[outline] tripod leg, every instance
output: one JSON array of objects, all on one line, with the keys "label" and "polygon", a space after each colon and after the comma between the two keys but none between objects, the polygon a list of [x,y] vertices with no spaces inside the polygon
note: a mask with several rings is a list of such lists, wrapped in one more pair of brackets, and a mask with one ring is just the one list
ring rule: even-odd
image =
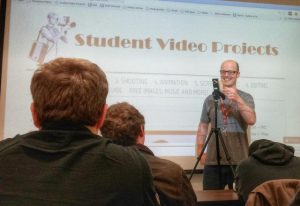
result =
[{"label": "tripod leg", "polygon": [[213,130],[215,134],[216,148],[217,161],[218,167],[218,172],[219,184],[219,188],[222,188],[222,180],[221,167],[220,158],[221,160],[219,145],[219,130],[217,129],[215,129]]},{"label": "tripod leg", "polygon": [[230,155],[229,154],[227,149],[222,135],[220,131],[220,129],[218,129],[219,137],[221,138],[219,138],[221,142],[221,144],[223,148],[226,158],[227,162],[228,161],[231,168],[231,169],[234,179],[236,178],[235,171],[232,164]]},{"label": "tripod leg", "polygon": [[199,164],[199,162],[201,159],[205,150],[212,135],[213,131],[214,130],[211,130],[208,137],[205,142],[203,147],[198,157],[197,158],[196,164],[195,165],[193,169],[189,178],[189,180],[191,180],[194,173],[198,164]]}]

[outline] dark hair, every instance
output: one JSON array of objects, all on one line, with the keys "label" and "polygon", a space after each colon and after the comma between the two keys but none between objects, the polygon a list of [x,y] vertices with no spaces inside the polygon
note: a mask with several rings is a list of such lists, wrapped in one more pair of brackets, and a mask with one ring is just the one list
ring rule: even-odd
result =
[{"label": "dark hair", "polygon": [[107,114],[103,125],[101,129],[101,134],[105,137],[112,138],[113,142],[120,145],[127,146],[135,145],[138,137],[141,131],[141,129],[145,124],[144,116],[133,106],[125,102],[112,105],[108,108]]}]

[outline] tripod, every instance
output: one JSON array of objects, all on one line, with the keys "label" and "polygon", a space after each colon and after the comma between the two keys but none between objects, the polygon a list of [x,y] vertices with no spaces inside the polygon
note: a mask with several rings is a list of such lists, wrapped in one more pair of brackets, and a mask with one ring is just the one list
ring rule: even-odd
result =
[{"label": "tripod", "polygon": [[215,119],[215,128],[211,128],[211,129],[202,149],[198,157],[195,165],[193,169],[189,178],[189,180],[191,180],[193,175],[194,174],[198,164],[212,136],[212,134],[215,134],[216,142],[217,162],[219,170],[219,185],[221,186],[221,169],[220,158],[221,160],[220,151],[220,147],[219,140],[220,140],[222,148],[223,148],[226,158],[229,163],[234,179],[235,179],[235,172],[231,162],[231,158],[229,154],[225,144],[223,138],[220,128],[216,127],[218,126],[217,118],[218,110],[218,100],[219,100],[221,96],[223,100],[226,97],[219,91],[215,90],[212,94],[214,98]]}]

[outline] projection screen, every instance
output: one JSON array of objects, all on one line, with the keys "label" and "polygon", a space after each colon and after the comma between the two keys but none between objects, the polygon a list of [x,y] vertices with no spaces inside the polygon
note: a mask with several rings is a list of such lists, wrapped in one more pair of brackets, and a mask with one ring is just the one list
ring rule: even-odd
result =
[{"label": "projection screen", "polygon": [[[270,139],[294,146],[298,156],[300,152],[300,117],[299,113],[300,97],[299,93],[300,87],[300,7],[274,4],[249,3],[220,1],[200,1],[118,0],[13,0],[6,3],[6,11],[1,88],[1,114],[0,139],[11,138],[17,134],[35,130],[33,125],[29,108],[32,101],[29,88],[31,77],[38,65],[58,57],[78,57],[88,59],[96,63],[106,72],[109,82],[108,104],[126,101],[137,107],[146,118],[146,143],[156,155],[176,161],[186,169],[191,169],[196,161],[195,152],[195,139],[203,102],[206,96],[212,93],[212,78],[219,78],[220,63],[226,59],[233,59],[239,62],[241,75],[238,81],[238,88],[252,94],[254,98],[257,121],[250,131],[251,137],[250,141],[263,138]],[[49,34],[43,32],[49,23],[51,15],[56,15],[59,20],[57,26],[64,34],[64,38],[46,44],[43,39]]]}]

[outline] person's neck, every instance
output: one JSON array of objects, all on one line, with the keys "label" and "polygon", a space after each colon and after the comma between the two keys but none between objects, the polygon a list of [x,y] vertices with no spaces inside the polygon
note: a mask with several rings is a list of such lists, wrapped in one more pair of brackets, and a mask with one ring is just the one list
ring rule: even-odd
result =
[{"label": "person's neck", "polygon": [[139,144],[144,145],[144,141],[145,143],[144,138],[144,137],[139,136],[136,141],[136,144]]},{"label": "person's neck", "polygon": [[85,124],[85,127],[89,129],[92,133],[98,135],[100,131],[99,129],[94,126],[86,126]]}]

